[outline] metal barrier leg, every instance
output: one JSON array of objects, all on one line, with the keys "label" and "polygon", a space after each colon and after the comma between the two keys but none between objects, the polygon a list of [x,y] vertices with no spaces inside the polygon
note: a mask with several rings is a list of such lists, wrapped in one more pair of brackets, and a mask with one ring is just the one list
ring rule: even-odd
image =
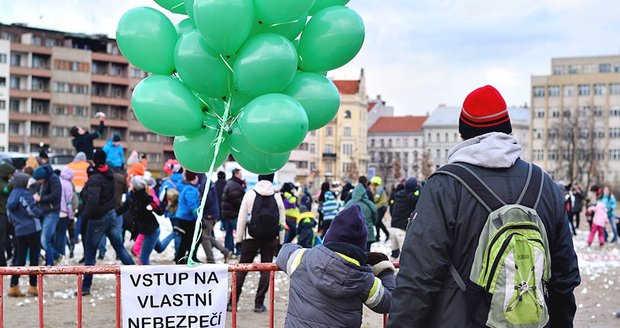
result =
[{"label": "metal barrier leg", "polygon": [[388,315],[386,312],[384,315],[383,313],[383,327],[385,328],[387,327],[387,323]]},{"label": "metal barrier leg", "polygon": [[44,328],[44,305],[43,284],[43,274],[37,274],[37,278],[38,298],[38,303],[39,326],[40,328]]},{"label": "metal barrier leg", "polygon": [[117,272],[116,275],[116,326],[117,328],[121,328],[121,297],[120,299],[121,293],[121,277],[120,272]]},{"label": "metal barrier leg", "polygon": [[274,293],[275,285],[275,271],[270,271],[270,309],[269,307],[270,313],[270,328],[274,328],[274,315],[275,307],[274,309],[275,301],[275,297]]},{"label": "metal barrier leg", "polygon": [[77,283],[78,287],[77,292],[77,326],[78,328],[82,328],[82,290],[83,278],[83,274],[77,274]]},{"label": "metal barrier leg", "polygon": [[4,275],[0,275],[0,328],[3,328],[3,322],[4,324],[3,318],[4,320],[3,313],[4,292],[3,283]]},{"label": "metal barrier leg", "polygon": [[232,302],[231,300],[232,308],[232,314],[231,312],[232,317],[231,318],[232,328],[237,328],[236,324],[237,300],[236,292],[237,280],[237,273],[233,271],[232,275],[231,284],[231,296]]}]

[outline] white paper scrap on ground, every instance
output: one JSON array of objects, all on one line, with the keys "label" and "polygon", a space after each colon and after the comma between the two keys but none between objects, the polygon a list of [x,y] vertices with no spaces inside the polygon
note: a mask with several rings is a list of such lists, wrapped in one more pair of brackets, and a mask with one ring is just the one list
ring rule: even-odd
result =
[{"label": "white paper scrap on ground", "polygon": [[225,327],[226,319],[226,309],[228,293],[228,267],[224,263],[192,266],[181,265],[121,266],[121,292],[122,328],[162,328],[183,327],[188,328]]}]

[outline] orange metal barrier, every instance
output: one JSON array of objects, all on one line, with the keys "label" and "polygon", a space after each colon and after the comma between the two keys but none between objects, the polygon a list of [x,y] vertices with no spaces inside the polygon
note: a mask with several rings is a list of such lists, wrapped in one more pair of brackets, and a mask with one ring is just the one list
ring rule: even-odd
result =
[{"label": "orange metal barrier", "polygon": [[[82,328],[82,283],[84,274],[114,274],[116,283],[116,327],[121,328],[121,289],[120,274],[121,266],[71,266],[49,267],[40,266],[38,267],[0,267],[0,301],[0,328],[4,328],[4,287],[3,280],[4,276],[13,275],[37,275],[38,301],[38,309],[39,327],[44,328],[44,295],[43,276],[48,275],[76,275],[78,288],[77,293],[77,327]],[[246,264],[232,264],[228,266],[228,271],[233,273],[237,272],[266,271],[270,271],[269,302],[269,327],[274,328],[275,278],[275,272],[280,270],[275,263],[248,263]],[[236,293],[232,292],[232,313],[231,319],[233,328],[237,327],[236,312],[237,304]],[[237,281],[236,274],[232,274],[231,281],[231,285],[232,291],[236,290]],[[387,323],[387,313],[384,317],[384,328]],[[396,267],[400,267],[398,262],[393,262]]]}]

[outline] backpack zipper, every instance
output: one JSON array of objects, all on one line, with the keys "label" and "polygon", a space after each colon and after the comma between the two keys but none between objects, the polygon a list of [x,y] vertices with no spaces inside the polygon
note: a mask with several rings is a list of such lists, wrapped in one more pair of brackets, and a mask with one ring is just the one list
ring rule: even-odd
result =
[{"label": "backpack zipper", "polygon": [[487,259],[484,273],[484,277],[488,271],[490,262],[490,252],[492,248],[495,243],[503,233],[509,230],[514,229],[521,229],[534,230],[540,232],[540,229],[536,226],[531,225],[527,224],[529,225],[516,225],[506,226],[501,229],[497,231],[493,238],[487,247]]},{"label": "backpack zipper", "polygon": [[[492,279],[495,274],[497,267],[502,256],[501,256],[505,251],[509,244],[513,236],[517,235],[519,233],[511,233],[506,239],[503,243],[494,261],[493,265],[491,269],[490,274],[487,278],[487,282],[485,290],[488,292],[490,291],[490,287],[492,282]],[[491,248],[490,246],[489,249]]]}]

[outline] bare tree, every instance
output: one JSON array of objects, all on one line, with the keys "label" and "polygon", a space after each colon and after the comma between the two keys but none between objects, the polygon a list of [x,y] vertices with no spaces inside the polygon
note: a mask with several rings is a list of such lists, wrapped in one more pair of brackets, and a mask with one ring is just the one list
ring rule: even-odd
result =
[{"label": "bare tree", "polygon": [[603,114],[596,111],[590,105],[584,108],[561,112],[561,118],[552,124],[547,134],[547,149],[549,150],[548,159],[556,163],[555,168],[551,171],[557,180],[563,180],[567,182],[579,181],[589,186],[593,179],[597,177],[599,169],[599,162],[601,159],[602,152],[599,148],[598,138],[604,137],[604,132],[598,131],[596,127],[596,118]]},{"label": "bare tree", "polygon": [[400,160],[401,159],[397,158],[393,161],[393,176],[396,181],[399,181],[402,176],[401,171],[401,165]]},{"label": "bare tree", "polygon": [[422,164],[421,173],[424,180],[428,179],[433,172],[432,167],[432,162],[430,152],[426,151],[425,150],[422,154]]}]

